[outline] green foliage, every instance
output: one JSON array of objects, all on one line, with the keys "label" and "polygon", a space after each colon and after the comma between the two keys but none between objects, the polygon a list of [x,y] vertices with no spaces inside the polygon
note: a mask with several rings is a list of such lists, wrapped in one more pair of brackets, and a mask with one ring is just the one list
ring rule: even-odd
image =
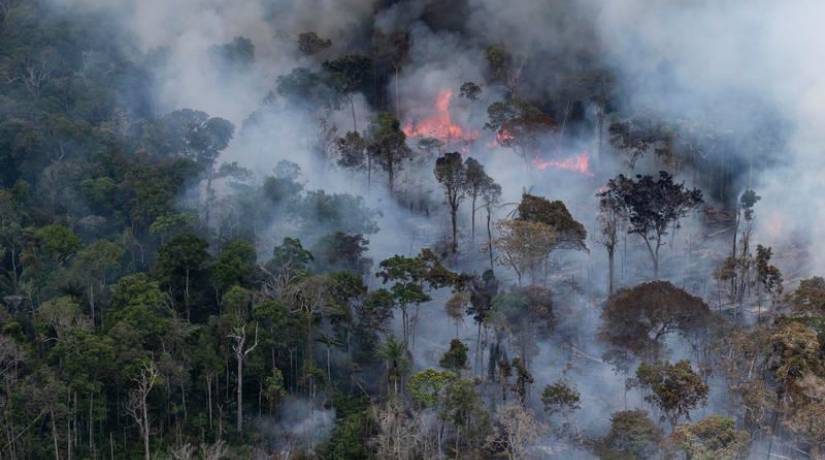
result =
[{"label": "green foliage", "polygon": [[382,112],[377,115],[370,126],[368,137],[368,152],[388,174],[388,184],[390,192],[394,191],[396,174],[400,169],[403,162],[411,157],[412,152],[406,144],[406,135],[401,129],[400,122],[390,113]]},{"label": "green foliage", "polygon": [[639,460],[654,458],[659,449],[659,444],[662,439],[662,432],[643,410],[618,411],[611,416],[611,426],[607,435],[596,443],[596,452],[601,460]]},{"label": "green foliage", "polygon": [[459,340],[457,339],[452,339],[450,343],[450,348],[442,356],[439,361],[439,365],[444,368],[455,372],[459,372],[467,367],[467,361],[468,347]]},{"label": "green foliage", "polygon": [[575,387],[564,381],[560,380],[546,386],[543,390],[541,396],[541,400],[544,406],[545,411],[551,414],[558,413],[566,413],[571,412],[579,408],[580,399],[580,394]]},{"label": "green foliage", "polygon": [[688,416],[690,410],[705,402],[709,391],[708,385],[704,383],[702,377],[693,371],[689,362],[684,360],[672,364],[665,362],[658,362],[653,364],[643,363],[637,369],[636,378],[640,386],[651,391],[651,394],[645,397],[646,400],[657,405],[674,426],[680,417]]},{"label": "green foliage", "polygon": [[555,230],[560,247],[583,250],[587,249],[585,242],[587,236],[587,232],[583,225],[574,219],[562,201],[550,201],[542,197],[532,195],[524,193],[517,209],[518,219],[528,221],[541,223],[550,226]]},{"label": "green foliage", "polygon": [[307,55],[311,55],[316,54],[328,48],[332,45],[332,41],[328,39],[324,39],[320,37],[314,32],[304,32],[299,34],[298,41],[298,47],[301,52]]},{"label": "green foliage", "polygon": [[680,426],[671,434],[671,441],[678,450],[685,453],[688,458],[699,460],[734,460],[743,457],[750,437],[747,432],[736,430],[734,419],[717,415],[712,415],[694,423]]},{"label": "green foliage", "polygon": [[442,371],[435,369],[429,368],[412,375],[407,384],[408,389],[413,400],[418,404],[424,407],[432,407],[439,403],[443,395],[444,389],[457,378],[456,374],[451,371]]},{"label": "green foliage", "polygon": [[257,255],[254,247],[249,241],[243,240],[235,240],[226,244],[219,252],[212,267],[212,280],[218,292],[223,292],[231,286],[236,285],[240,285],[245,286],[250,284],[255,274],[257,266]]},{"label": "green foliage", "polygon": [[63,263],[77,251],[81,245],[79,237],[70,229],[63,225],[54,224],[41,227],[35,232],[35,236],[39,242],[44,255],[59,263]]}]

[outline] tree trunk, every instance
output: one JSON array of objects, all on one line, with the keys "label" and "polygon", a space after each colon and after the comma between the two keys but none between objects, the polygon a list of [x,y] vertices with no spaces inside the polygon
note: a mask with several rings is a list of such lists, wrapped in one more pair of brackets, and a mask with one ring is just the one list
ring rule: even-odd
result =
[{"label": "tree trunk", "polygon": [[211,432],[213,425],[213,420],[212,399],[212,395],[211,374],[207,373],[206,377],[207,387],[207,405],[209,420],[209,426]]},{"label": "tree trunk", "polygon": [[615,263],[615,246],[607,246],[608,260],[608,289],[609,297],[613,295],[614,289]]},{"label": "tree trunk", "polygon": [[355,108],[354,103],[354,98],[351,94],[349,98],[350,99],[351,111],[352,118],[353,124],[353,131],[357,133],[357,125]]},{"label": "tree trunk", "polygon": [[458,246],[457,237],[457,213],[458,209],[457,206],[451,206],[451,214],[452,236],[452,250],[453,254],[457,253]]},{"label": "tree trunk", "polygon": [[141,406],[143,422],[142,421],[144,448],[145,460],[151,460],[149,437],[150,434],[149,423],[147,402],[146,399],[147,393],[144,393]]},{"label": "tree trunk", "polygon": [[96,305],[93,282],[90,282],[88,290],[89,290],[89,301],[91,318],[92,322],[93,330],[95,330],[96,318]]},{"label": "tree trunk", "polygon": [[475,237],[476,215],[476,205],[477,195],[473,194],[471,198],[471,241],[474,245],[475,241]]},{"label": "tree trunk", "polygon": [[243,354],[241,353],[237,355],[237,415],[236,426],[238,434],[242,437],[243,413],[243,402],[242,398],[243,382]]},{"label": "tree trunk", "polygon": [[486,225],[488,237],[488,244],[490,267],[491,271],[494,270],[494,260],[492,239],[491,222],[491,213],[488,209],[486,221]]},{"label": "tree trunk", "polygon": [[56,424],[54,412],[53,408],[50,408],[51,429],[52,433],[53,442],[53,446],[56,460],[60,460],[60,456],[59,449],[57,429]]},{"label": "tree trunk", "polygon": [[184,302],[185,300],[185,306],[187,318],[187,321],[191,321],[189,297],[190,299],[190,271],[189,267],[186,267],[185,272],[185,290],[184,294],[185,296]]},{"label": "tree trunk", "polygon": [[387,163],[388,167],[387,169],[388,173],[388,177],[389,191],[391,195],[393,194],[394,190],[394,166],[393,161],[392,159],[388,159]]}]

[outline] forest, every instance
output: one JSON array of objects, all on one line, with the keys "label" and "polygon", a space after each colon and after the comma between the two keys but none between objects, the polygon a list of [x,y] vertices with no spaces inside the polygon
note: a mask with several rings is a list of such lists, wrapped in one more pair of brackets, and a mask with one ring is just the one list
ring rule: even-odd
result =
[{"label": "forest", "polygon": [[816,247],[825,238],[822,176],[825,172],[825,48],[820,37],[825,5],[815,1],[512,0],[0,0],[0,460],[52,459],[265,460],[564,459],[639,460],[825,459],[825,259]]}]

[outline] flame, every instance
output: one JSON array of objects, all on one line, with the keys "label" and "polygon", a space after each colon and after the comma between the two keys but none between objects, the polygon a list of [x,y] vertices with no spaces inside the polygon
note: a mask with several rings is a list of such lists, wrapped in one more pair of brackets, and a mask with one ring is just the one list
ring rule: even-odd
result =
[{"label": "flame", "polygon": [[454,123],[450,114],[450,106],[453,95],[453,91],[449,90],[441,90],[438,94],[435,103],[435,114],[418,122],[406,122],[402,129],[405,134],[409,137],[430,137],[438,139],[445,143],[468,142],[476,140],[479,136],[479,131],[467,131],[459,125]]},{"label": "flame", "polygon": [[501,146],[505,146],[509,145],[513,142],[514,138],[513,134],[508,130],[503,128],[496,133],[496,140],[497,144]]},{"label": "flame", "polygon": [[536,158],[532,162],[535,167],[540,170],[551,168],[572,171],[588,176],[594,176],[590,169],[590,160],[587,152],[582,152],[579,155],[561,160],[543,160]]}]

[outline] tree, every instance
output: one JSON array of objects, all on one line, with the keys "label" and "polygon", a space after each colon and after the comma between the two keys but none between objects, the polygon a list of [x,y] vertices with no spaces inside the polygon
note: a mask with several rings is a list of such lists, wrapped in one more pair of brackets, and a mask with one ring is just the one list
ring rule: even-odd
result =
[{"label": "tree", "polygon": [[365,56],[352,54],[343,56],[334,60],[324,62],[323,67],[330,74],[333,85],[341,94],[345,94],[350,101],[353,126],[353,131],[358,132],[357,126],[353,93],[357,91],[362,91],[370,87],[372,74],[373,64],[371,59]]},{"label": "tree", "polygon": [[449,371],[445,371],[429,368],[411,375],[407,385],[412,400],[423,407],[432,407],[437,405],[443,396],[443,392],[447,386],[457,378],[456,373]]},{"label": "tree", "polygon": [[557,128],[554,120],[537,107],[522,99],[514,98],[508,100],[495,102],[487,108],[488,118],[485,128],[496,132],[496,142],[501,146],[513,149],[524,161],[525,165],[529,166],[529,160],[537,154],[543,136],[551,134]]},{"label": "tree", "polygon": [[385,285],[392,282],[390,290],[394,304],[402,313],[402,321],[403,341],[406,346],[409,342],[410,336],[414,336],[415,321],[410,321],[408,309],[410,305],[418,305],[432,299],[424,289],[433,290],[449,286],[460,289],[463,284],[463,278],[445,268],[434,254],[429,249],[425,249],[416,257],[394,256],[379,263],[380,271],[376,274]]},{"label": "tree", "polygon": [[227,148],[234,134],[235,127],[230,121],[217,117],[211,117],[206,113],[187,109],[183,109],[168,114],[160,121],[164,135],[161,139],[160,152],[174,155],[180,155],[190,159],[196,164],[205,177],[206,183],[206,199],[204,203],[204,219],[207,226],[210,222],[210,213],[214,200],[213,181],[223,176],[216,167],[217,159],[222,151]]},{"label": "tree", "polygon": [[518,404],[506,404],[498,407],[495,413],[495,425],[497,430],[488,437],[488,442],[495,451],[506,451],[508,459],[513,460],[528,458],[527,453],[531,444],[540,438],[547,430],[547,426],[536,419],[530,410]]},{"label": "tree", "polygon": [[666,362],[659,362],[651,364],[643,363],[637,368],[636,377],[639,385],[652,393],[645,397],[646,401],[657,405],[674,428],[681,417],[689,417],[690,410],[705,402],[710,388],[704,382],[701,376],[694,372],[688,361],[683,360],[673,364]]},{"label": "tree", "polygon": [[543,223],[519,220],[501,220],[496,225],[499,235],[493,242],[493,246],[499,253],[497,259],[500,263],[508,266],[513,269],[517,276],[518,285],[522,286],[522,279],[525,273],[530,273],[535,283],[537,269],[542,262],[557,245],[557,234],[552,227]]},{"label": "tree", "polygon": [[391,387],[394,395],[399,395],[401,390],[401,383],[408,372],[410,367],[410,358],[408,354],[406,343],[398,340],[391,336],[385,339],[379,350],[379,355],[385,362],[388,383]]},{"label": "tree", "polygon": [[412,153],[406,143],[406,136],[401,129],[400,122],[389,113],[379,113],[370,127],[368,139],[368,154],[375,158],[382,167],[388,174],[388,185],[390,193],[394,193],[395,187],[395,176],[402,162],[410,157]]},{"label": "tree", "polygon": [[801,280],[796,290],[790,294],[790,298],[791,308],[797,313],[815,316],[825,316],[825,278],[819,277],[814,277]]},{"label": "tree", "polygon": [[486,212],[486,226],[488,238],[487,244],[487,248],[489,252],[490,270],[494,270],[494,262],[495,256],[493,250],[494,246],[491,223],[494,210],[498,205],[501,197],[501,186],[491,181],[482,191],[482,196],[483,206]]},{"label": "tree", "polygon": [[231,332],[227,337],[232,340],[232,349],[236,362],[237,367],[236,374],[236,382],[237,406],[236,429],[239,435],[243,436],[243,372],[244,362],[249,354],[257,348],[258,344],[258,326],[256,322],[255,327],[254,338],[251,345],[247,346],[247,325],[241,321],[233,327]]},{"label": "tree", "polygon": [[318,271],[325,272],[348,271],[362,275],[367,273],[372,265],[372,259],[366,257],[369,242],[362,234],[348,234],[341,232],[335,232],[324,237],[318,241],[311,251],[314,255],[314,264]]},{"label": "tree", "polygon": [[144,456],[145,460],[151,460],[151,454],[149,441],[151,430],[149,411],[148,396],[152,389],[161,382],[161,376],[154,362],[149,361],[144,363],[139,372],[134,378],[133,381],[135,387],[129,393],[129,398],[127,404],[127,410],[137,424],[138,428],[143,440]]},{"label": "tree", "polygon": [[332,41],[329,39],[325,39],[318,36],[317,33],[311,31],[309,32],[304,32],[299,34],[298,39],[298,48],[304,55],[313,55],[321,52],[327,49],[332,45]]},{"label": "tree", "polygon": [[34,322],[36,327],[43,333],[47,335],[53,332],[58,342],[74,329],[83,329],[90,330],[88,318],[81,314],[79,306],[71,297],[62,297],[49,300],[40,305],[35,315]]},{"label": "tree", "polygon": [[53,224],[39,228],[35,233],[35,237],[39,242],[39,246],[42,250],[45,256],[59,264],[65,263],[81,246],[80,240],[76,233],[69,228],[65,226],[57,224]]},{"label": "tree", "polygon": [[456,325],[456,337],[458,337],[460,325],[464,322],[465,312],[470,304],[470,293],[466,291],[453,292],[453,295],[449,298],[445,304],[445,311],[449,317]]},{"label": "tree", "polygon": [[214,46],[209,49],[212,58],[216,60],[218,65],[227,65],[238,70],[244,70],[250,67],[254,63],[255,57],[255,47],[251,40],[245,37],[234,37],[231,42]]},{"label": "tree", "polygon": [[[748,284],[752,260],[750,252],[750,239],[752,231],[754,215],[754,207],[761,198],[752,190],[748,189],[739,197],[737,209],[736,224],[734,234],[734,240],[732,250],[732,259],[738,263],[740,269],[739,278],[739,286],[735,286],[732,290],[732,295],[737,303],[741,303],[745,294],[745,289]],[[742,227],[742,240],[741,256],[737,254],[737,236],[740,226]],[[736,276],[731,282],[736,283]]]},{"label": "tree", "polygon": [[491,81],[502,83],[506,85],[511,84],[513,59],[512,55],[503,47],[496,45],[490,45],[485,50],[485,56],[490,74]]},{"label": "tree", "polygon": [[773,299],[781,295],[783,290],[783,277],[781,271],[775,266],[769,263],[773,255],[772,248],[763,246],[760,243],[757,247],[755,263],[757,283],[758,301],[761,307],[761,294],[763,290]]},{"label": "tree", "polygon": [[483,89],[477,84],[473,82],[469,81],[463,83],[460,88],[460,96],[472,101],[477,100]]},{"label": "tree", "polygon": [[541,398],[545,411],[550,414],[560,413],[567,414],[579,408],[580,398],[580,394],[575,387],[562,380],[558,380],[552,384],[546,385],[542,392]]},{"label": "tree", "polygon": [[455,451],[457,456],[461,454],[461,446],[480,447],[485,440],[490,428],[489,414],[483,409],[482,402],[472,380],[456,379],[446,387],[443,404],[439,413],[441,419],[452,425],[455,442]]},{"label": "tree", "polygon": [[665,281],[656,281],[642,284],[632,288],[620,290],[609,299],[602,315],[601,337],[611,345],[642,356],[658,355],[664,339],[670,334],[677,331],[685,334],[701,331],[710,318],[710,309],[700,298],[695,297]]},{"label": "tree", "polygon": [[518,220],[541,223],[551,227],[556,234],[558,248],[586,250],[585,242],[587,235],[585,227],[573,218],[564,203],[558,200],[550,201],[542,197],[524,193],[517,209]]},{"label": "tree", "polygon": [[671,434],[671,441],[678,450],[684,452],[687,458],[698,460],[734,460],[742,457],[746,450],[749,440],[747,432],[736,430],[734,419],[717,415],[712,415],[694,423],[680,426]]},{"label": "tree", "polygon": [[72,273],[77,273],[87,287],[87,295],[92,323],[96,325],[96,305],[97,299],[105,288],[109,274],[118,267],[125,252],[124,248],[119,244],[104,240],[99,240],[85,247],[79,251],[73,261]]},{"label": "tree", "polygon": [[202,271],[210,257],[207,252],[208,242],[190,233],[180,235],[173,238],[167,243],[161,246],[158,250],[157,270],[160,277],[173,289],[182,287],[184,304],[184,309],[187,319],[191,318],[191,312],[190,291],[192,278]]},{"label": "tree", "polygon": [[596,451],[599,457],[604,460],[633,459],[642,459],[655,458],[662,436],[662,432],[650,418],[644,410],[618,411],[611,416],[611,426],[607,435],[596,443]]},{"label": "tree", "polygon": [[457,152],[446,153],[437,159],[434,172],[437,181],[441,184],[444,189],[445,196],[450,212],[451,219],[452,237],[451,247],[453,254],[457,253],[458,248],[457,233],[457,216],[460,203],[465,198],[466,184],[466,176],[467,170],[462,160],[461,154]]},{"label": "tree", "polygon": [[618,243],[618,231],[622,218],[619,214],[621,208],[614,194],[599,194],[599,213],[597,217],[600,233],[597,241],[605,247],[608,257],[608,297],[612,296],[614,292],[615,264],[615,250]]},{"label": "tree", "polygon": [[467,358],[468,348],[459,339],[451,339],[450,346],[448,351],[444,353],[439,361],[439,365],[444,368],[458,373],[467,367]]},{"label": "tree", "polygon": [[265,285],[264,290],[269,292],[271,296],[276,297],[280,295],[292,284],[309,275],[309,263],[314,260],[313,255],[303,247],[300,240],[288,237],[283,239],[282,244],[273,248],[273,256],[264,268],[266,269],[271,278]]},{"label": "tree", "polygon": [[337,162],[340,167],[358,170],[365,167],[365,162],[367,162],[368,180],[371,180],[371,157],[366,155],[367,146],[367,142],[358,132],[350,131],[335,141],[335,147],[339,155]]},{"label": "tree", "polygon": [[466,194],[469,195],[471,204],[471,241],[475,242],[477,201],[480,196],[483,196],[485,190],[493,186],[493,179],[486,174],[483,166],[476,160],[469,156],[465,162],[465,186]]},{"label": "tree", "polygon": [[609,203],[618,207],[617,212],[629,222],[628,232],[639,235],[645,243],[653,263],[654,279],[659,277],[659,250],[665,243],[664,238],[672,226],[703,202],[701,190],[688,190],[684,184],[675,184],[670,174],[660,170],[658,180],[648,175],[637,175],[635,180],[621,175],[608,181],[605,191],[600,193],[599,197],[610,197]]},{"label": "tree", "polygon": [[228,242],[219,252],[211,268],[212,281],[218,298],[228,289],[235,285],[246,286],[250,285],[255,276],[257,268],[257,254],[254,245],[246,240],[241,239]]}]

